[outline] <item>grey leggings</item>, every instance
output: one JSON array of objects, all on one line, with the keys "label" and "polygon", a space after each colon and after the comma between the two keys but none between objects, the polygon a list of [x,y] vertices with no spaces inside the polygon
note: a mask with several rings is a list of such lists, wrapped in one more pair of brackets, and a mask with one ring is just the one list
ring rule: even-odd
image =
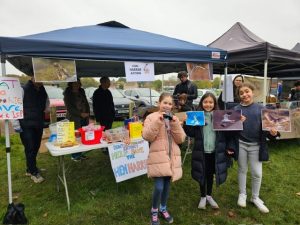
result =
[{"label": "grey leggings", "polygon": [[260,187],[261,187],[262,173],[262,162],[259,161],[259,145],[256,143],[248,143],[241,141],[239,141],[239,148],[238,167],[239,165],[238,172],[238,178],[239,188],[240,194],[247,194],[246,189],[247,172],[248,168],[248,163],[249,161],[251,172],[252,194],[253,199],[254,198],[259,197]]}]

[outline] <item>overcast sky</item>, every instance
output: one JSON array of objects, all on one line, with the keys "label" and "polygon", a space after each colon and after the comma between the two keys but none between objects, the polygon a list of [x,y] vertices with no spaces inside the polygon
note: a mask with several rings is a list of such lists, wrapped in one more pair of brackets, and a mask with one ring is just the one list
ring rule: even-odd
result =
[{"label": "overcast sky", "polygon": [[[287,0],[283,1],[269,0],[150,0],[33,0],[0,0],[0,36],[9,36],[13,37],[26,35],[64,28],[97,24],[111,20],[115,20],[124,24],[132,28],[160,34],[204,45],[209,44],[224,33],[236,22],[240,22],[259,37],[267,41],[280,47],[290,49],[294,47],[297,42],[300,42],[300,0]],[[7,67],[7,73],[18,73],[11,67]]]}]

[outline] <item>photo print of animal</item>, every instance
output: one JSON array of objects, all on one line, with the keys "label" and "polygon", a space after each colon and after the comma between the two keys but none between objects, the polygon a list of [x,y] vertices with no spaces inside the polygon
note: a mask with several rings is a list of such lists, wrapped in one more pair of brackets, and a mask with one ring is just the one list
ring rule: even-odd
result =
[{"label": "photo print of animal", "polygon": [[32,62],[33,66],[35,81],[38,82],[52,83],[69,82],[73,82],[77,80],[76,68],[75,61],[73,60],[52,59],[46,58],[32,58]]},{"label": "photo print of animal", "polygon": [[212,115],[213,121],[213,129],[216,130],[230,131],[231,130],[243,130],[243,125],[241,119],[241,110],[216,110],[214,111],[213,112],[213,117]]},{"label": "photo print of animal", "polygon": [[205,119],[204,112],[202,111],[189,111],[187,112],[186,113],[187,117],[186,121],[186,125],[195,126],[204,126],[205,124]]},{"label": "photo print of animal", "polygon": [[262,119],[262,129],[265,130],[270,131],[268,130],[274,129],[278,131],[285,132],[291,132],[291,124],[290,111],[287,109],[263,109],[261,113]]},{"label": "photo print of animal", "polygon": [[189,75],[189,79],[192,80],[213,80],[213,69],[212,64],[206,63],[201,64],[191,63],[186,63],[187,69]]}]

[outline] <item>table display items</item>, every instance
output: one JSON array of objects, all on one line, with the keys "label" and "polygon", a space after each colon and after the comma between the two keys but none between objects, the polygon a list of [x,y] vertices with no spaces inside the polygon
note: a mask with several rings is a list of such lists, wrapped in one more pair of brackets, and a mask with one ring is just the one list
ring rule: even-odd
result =
[{"label": "table display items", "polygon": [[79,133],[80,131],[81,140],[82,144],[86,145],[90,145],[97,144],[101,143],[101,137],[102,139],[103,129],[104,131],[105,127],[100,125],[95,125],[92,123],[91,123],[88,125],[78,129]]}]

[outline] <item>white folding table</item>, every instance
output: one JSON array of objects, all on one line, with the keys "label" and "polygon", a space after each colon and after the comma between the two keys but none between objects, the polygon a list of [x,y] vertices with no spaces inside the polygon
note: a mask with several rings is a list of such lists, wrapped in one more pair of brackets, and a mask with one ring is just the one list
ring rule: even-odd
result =
[{"label": "white folding table", "polygon": [[84,152],[97,149],[106,148],[113,144],[104,143],[91,145],[85,145],[81,144],[77,146],[69,147],[65,148],[61,148],[57,146],[53,145],[53,143],[47,142],[45,145],[49,151],[52,156],[58,157],[58,163],[57,184],[57,189],[59,192],[59,182],[61,182],[65,189],[66,199],[67,201],[68,211],[70,211],[70,202],[67,183],[66,176],[66,170],[64,160],[64,156],[67,155],[75,153]]}]

